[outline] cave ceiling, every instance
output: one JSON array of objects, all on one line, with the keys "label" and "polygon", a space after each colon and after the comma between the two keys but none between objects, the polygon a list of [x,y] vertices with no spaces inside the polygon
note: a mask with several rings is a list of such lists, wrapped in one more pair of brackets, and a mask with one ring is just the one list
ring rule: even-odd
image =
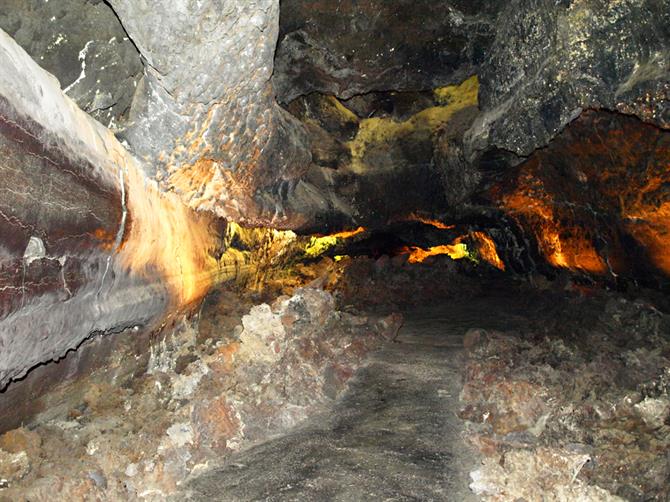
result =
[{"label": "cave ceiling", "polygon": [[[370,186],[407,184],[406,172],[417,171],[417,190],[446,186],[446,194],[426,197],[437,211],[456,207],[474,193],[481,178],[481,158],[494,150],[509,152],[504,162],[515,165],[546,144],[585,109],[605,109],[630,114],[663,129],[670,127],[668,102],[670,13],[662,1],[529,1],[497,2],[359,1],[319,2],[302,0],[186,3],[176,8],[172,2],[150,2],[71,0],[54,3],[33,0],[16,4],[0,13],[0,27],[14,37],[40,65],[60,78],[62,88],[86,111],[111,128],[142,162],[148,176],[158,180],[163,190],[178,192],[190,207],[249,224],[308,229],[321,225],[370,224],[368,215],[394,211],[377,207],[365,208],[365,199],[378,206],[378,196],[364,196]],[[360,163],[360,142],[348,136],[368,119],[388,115],[396,122],[439,105],[431,96],[439,88],[461,84],[475,75],[478,79],[476,114],[455,114],[456,123],[446,135],[444,122],[427,136],[442,135],[442,140],[414,136],[398,147],[397,137],[378,136],[377,152],[388,147],[390,161],[379,158]],[[350,132],[324,127],[322,100],[332,102],[336,117]],[[310,118],[299,108],[312,107]]]}]

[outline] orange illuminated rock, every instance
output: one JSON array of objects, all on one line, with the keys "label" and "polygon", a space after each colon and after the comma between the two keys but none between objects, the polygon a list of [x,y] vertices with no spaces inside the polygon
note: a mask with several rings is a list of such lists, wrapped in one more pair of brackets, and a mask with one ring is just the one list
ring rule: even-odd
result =
[{"label": "orange illuminated rock", "polygon": [[164,320],[188,310],[220,279],[236,277],[240,268],[221,266],[225,222],[208,213],[198,213],[186,205],[176,192],[162,193],[157,182],[146,178],[146,167],[121,144],[112,132],[83,112],[62,92],[58,81],[38,66],[13,40],[0,30],[0,66],[7,69],[0,79],[0,187],[6,195],[0,202],[0,213],[9,210],[17,216],[0,220],[0,236],[5,250],[0,257],[0,347],[0,391],[12,380],[22,377],[30,368],[61,357],[95,333],[115,332],[136,326],[159,327]]},{"label": "orange illuminated rock", "polygon": [[519,184],[515,192],[503,197],[502,204],[505,209],[531,227],[543,255],[549,263],[556,267],[583,271],[596,274],[603,274],[607,272],[607,266],[603,259],[597,253],[592,242],[584,236],[585,232],[574,223],[572,227],[568,226],[555,211],[560,211],[556,206],[554,199],[545,189],[541,181],[529,175],[519,179]]},{"label": "orange illuminated rock", "polygon": [[344,231],[329,235],[328,237],[339,238],[344,239],[352,237],[360,234],[365,232],[367,230],[363,227],[358,227],[357,229],[349,231]]},{"label": "orange illuminated rock", "polygon": [[634,118],[604,111],[587,111],[569,126],[545,149],[537,151],[499,186],[491,190],[492,199],[534,237],[540,252],[548,262],[555,267],[596,274],[663,275],[670,278],[670,258],[667,252],[670,241],[670,133]]},{"label": "orange illuminated rock", "polygon": [[492,238],[485,233],[480,231],[471,232],[470,236],[476,243],[479,257],[494,267],[502,271],[505,271],[505,265],[501,258],[499,257],[496,246]]},{"label": "orange illuminated rock", "polygon": [[240,422],[233,407],[227,401],[225,397],[220,397],[211,402],[201,403],[197,406],[194,415],[193,423],[196,424],[197,434],[197,440],[200,444],[204,443],[215,448],[224,448],[228,446],[228,441],[238,434],[241,426]]},{"label": "orange illuminated rock", "polygon": [[447,230],[455,228],[455,225],[449,225],[442,222],[438,220],[425,217],[415,213],[413,213],[402,221],[413,221],[418,222],[435,227],[435,228],[443,230]]}]

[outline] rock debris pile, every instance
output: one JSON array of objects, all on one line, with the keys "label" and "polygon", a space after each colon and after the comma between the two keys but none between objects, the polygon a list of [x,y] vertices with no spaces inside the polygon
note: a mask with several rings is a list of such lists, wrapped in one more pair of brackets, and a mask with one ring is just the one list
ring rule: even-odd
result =
[{"label": "rock debris pile", "polygon": [[629,501],[668,500],[670,490],[670,318],[644,302],[607,297],[602,293],[596,298],[555,302],[554,306],[545,305],[524,333],[470,330],[464,339],[468,354],[460,417],[468,421],[468,439],[483,455],[482,467],[472,472],[471,488],[486,501],[544,500],[551,493],[551,500]]},{"label": "rock debris pile", "polygon": [[302,288],[271,303],[253,306],[232,333],[207,327],[212,338],[198,342],[199,332],[187,322],[174,335],[153,346],[145,373],[129,375],[121,368],[126,363],[121,354],[117,364],[55,390],[50,397],[52,404],[28,426],[0,435],[0,500],[52,500],[55,492],[63,499],[84,500],[163,500],[176,493],[187,478],[210,467],[231,452],[289,428],[337,397],[367,353],[395,335],[401,324],[401,316],[363,317],[337,311],[333,295],[320,289]]}]

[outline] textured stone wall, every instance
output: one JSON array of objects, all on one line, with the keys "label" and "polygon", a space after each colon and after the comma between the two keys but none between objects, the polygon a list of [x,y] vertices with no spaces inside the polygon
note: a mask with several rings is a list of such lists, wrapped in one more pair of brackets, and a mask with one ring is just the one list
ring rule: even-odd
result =
[{"label": "textured stone wall", "polygon": [[114,129],[120,126],[129,111],[135,89],[142,73],[142,66],[138,52],[124,31],[118,19],[108,4],[101,0],[61,0],[48,2],[43,0],[4,0],[0,12],[0,27],[16,40],[40,66],[58,78],[62,88],[82,109],[104,124]]},{"label": "textured stone wall", "polygon": [[438,2],[431,0],[343,0],[339,1],[283,0],[281,4],[281,30],[276,59],[276,72],[273,80],[280,102],[289,102],[299,96],[315,91],[335,95],[343,99],[373,91],[418,91],[461,82],[472,75],[488,53],[495,34],[495,19],[503,3],[477,0],[453,0]]},{"label": "textured stone wall", "polygon": [[573,0],[556,2],[551,0],[513,0],[501,14],[494,43],[480,70],[480,103],[483,113],[469,133],[468,148],[471,154],[495,147],[507,150],[526,157],[535,149],[545,145],[584,109],[603,108],[636,115],[643,120],[664,128],[670,127],[670,12],[666,2],[658,0]]},{"label": "textured stone wall", "polygon": [[193,209],[206,210],[239,221],[276,226],[296,225],[295,216],[286,214],[277,192],[291,190],[290,183],[303,173],[310,160],[306,135],[297,121],[276,105],[270,79],[273,69],[273,57],[278,30],[279,0],[193,1],[177,2],[162,0],[143,2],[112,0],[111,4],[142,56],[145,66],[128,125],[122,136],[128,142],[130,149],[144,161],[148,175],[157,179],[164,190],[175,190]]},{"label": "textured stone wall", "polygon": [[161,194],[156,184],[146,180],[139,165],[106,128],[88,116],[61,92],[58,81],[38,66],[4,31],[0,33],[0,134],[0,389],[38,364],[59,358],[93,334],[115,332],[134,326],[150,326],[182,311],[204,294],[212,283],[229,272],[218,266],[222,226],[210,215],[193,213],[173,194]]},{"label": "textured stone wall", "polygon": [[556,268],[584,272],[618,281],[633,279],[652,286],[666,286],[670,275],[670,262],[667,251],[670,233],[670,133],[631,117],[605,111],[590,111],[584,113],[553,140],[548,147],[537,151],[524,163],[509,172],[502,184],[491,191],[491,200],[520,223],[537,247],[539,255]]},{"label": "textured stone wall", "polygon": [[278,0],[225,2],[104,2],[96,0],[65,0],[57,2],[13,1],[0,14],[0,27],[9,33],[40,65],[59,79],[62,88],[80,107],[114,131],[143,162],[143,169],[165,191],[175,191],[193,208],[253,224],[288,227],[300,226],[309,216],[295,213],[288,201],[303,198],[299,205],[314,204],[295,189],[310,160],[307,137],[299,123],[276,105],[270,79],[278,28],[279,10]]}]

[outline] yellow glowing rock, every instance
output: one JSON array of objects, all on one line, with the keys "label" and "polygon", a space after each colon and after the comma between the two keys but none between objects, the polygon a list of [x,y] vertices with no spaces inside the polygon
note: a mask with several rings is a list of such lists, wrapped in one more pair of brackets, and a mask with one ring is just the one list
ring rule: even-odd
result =
[{"label": "yellow glowing rock", "polygon": [[429,256],[446,255],[453,259],[457,260],[470,257],[467,245],[464,243],[455,243],[455,244],[435,246],[427,249],[416,247],[407,248],[406,250],[409,254],[408,261],[410,263],[423,263]]},{"label": "yellow glowing rock", "polygon": [[367,168],[364,159],[367,150],[372,146],[392,143],[404,137],[412,135],[418,135],[418,140],[423,138],[427,139],[440,127],[448,122],[455,113],[466,108],[478,105],[478,79],[476,75],[459,85],[440,88],[434,91],[437,101],[444,104],[428,108],[417,113],[405,121],[399,122],[390,117],[380,118],[372,118],[361,120],[358,133],[355,138],[348,143],[352,154],[352,171],[361,173]]},{"label": "yellow glowing rock", "polygon": [[324,237],[312,237],[309,243],[305,249],[306,256],[311,257],[316,257],[321,255],[337,244],[337,237],[333,236],[326,236]]}]

